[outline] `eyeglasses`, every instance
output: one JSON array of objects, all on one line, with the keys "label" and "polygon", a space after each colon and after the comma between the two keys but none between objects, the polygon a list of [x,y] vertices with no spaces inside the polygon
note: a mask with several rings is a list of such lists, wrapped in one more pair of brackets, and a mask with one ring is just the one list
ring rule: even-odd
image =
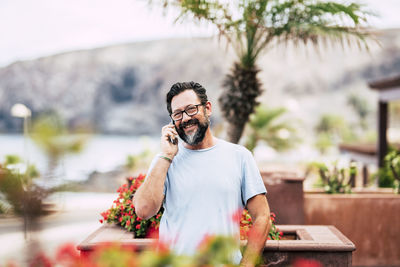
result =
[{"label": "eyeglasses", "polygon": [[185,108],[185,110],[181,111],[175,111],[174,113],[170,114],[170,116],[174,121],[178,121],[182,119],[183,117],[183,112],[184,112],[189,116],[193,116],[197,114],[198,112],[198,106],[204,105],[202,104],[197,104],[195,105],[190,105]]}]

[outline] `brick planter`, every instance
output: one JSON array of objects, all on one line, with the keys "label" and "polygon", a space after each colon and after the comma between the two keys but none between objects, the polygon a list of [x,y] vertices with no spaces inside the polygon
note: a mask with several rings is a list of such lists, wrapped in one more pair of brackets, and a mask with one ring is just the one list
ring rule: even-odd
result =
[{"label": "brick planter", "polygon": [[272,210],[277,216],[277,220],[279,224],[305,224],[304,215],[304,207],[303,184],[304,178],[293,172],[275,171],[261,171],[264,184],[268,191],[267,196],[271,212]]},{"label": "brick planter", "polygon": [[[272,240],[268,241],[263,252],[264,266],[288,266],[291,262],[297,258],[305,258],[318,260],[325,266],[352,266],[352,253],[355,249],[355,245],[342,234],[334,226],[319,226],[281,225],[277,227],[286,235],[294,236],[296,240],[282,240],[278,241]],[[117,242],[133,250],[141,250],[157,241],[154,239],[134,239],[132,234],[117,226],[111,225],[103,225],[77,246],[82,255],[89,255],[97,246],[111,242]]]},{"label": "brick planter", "polygon": [[400,266],[400,195],[384,193],[360,193],[348,195],[343,195],[339,194],[333,195],[317,193],[305,193],[305,220],[307,225],[312,225],[329,224],[333,225],[351,240],[357,246],[357,250],[353,256],[353,266]]}]

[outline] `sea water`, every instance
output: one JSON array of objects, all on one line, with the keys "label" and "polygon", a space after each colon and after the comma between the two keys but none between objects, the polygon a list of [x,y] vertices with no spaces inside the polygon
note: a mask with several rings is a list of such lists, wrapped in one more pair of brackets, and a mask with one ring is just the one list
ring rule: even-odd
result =
[{"label": "sea water", "polygon": [[[76,181],[82,181],[88,178],[89,174],[94,171],[103,172],[110,171],[125,164],[128,155],[136,155],[146,150],[157,153],[159,149],[159,137],[137,136],[98,135],[97,135],[94,135],[89,137],[81,153],[69,154],[64,155],[60,160],[56,171],[57,175],[67,180]],[[40,173],[46,173],[48,166],[48,159],[44,151],[37,146],[30,138],[26,138],[22,135],[0,135],[0,163],[5,161],[5,155],[18,155],[23,161],[36,166]]]}]

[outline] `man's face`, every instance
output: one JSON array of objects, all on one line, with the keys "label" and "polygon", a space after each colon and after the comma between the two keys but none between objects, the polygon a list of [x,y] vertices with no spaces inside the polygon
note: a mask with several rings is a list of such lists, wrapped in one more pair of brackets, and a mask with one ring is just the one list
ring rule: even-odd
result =
[{"label": "man's face", "polygon": [[192,116],[188,116],[184,111],[182,119],[174,122],[177,132],[181,139],[185,142],[190,145],[196,145],[200,143],[204,138],[206,132],[209,126],[209,120],[208,116],[209,110],[209,104],[205,104],[207,106],[199,105],[201,103],[195,92],[192,90],[186,90],[174,97],[171,102],[171,108],[173,113],[179,111],[183,111],[189,106],[193,105],[198,105],[198,109],[198,113]]}]

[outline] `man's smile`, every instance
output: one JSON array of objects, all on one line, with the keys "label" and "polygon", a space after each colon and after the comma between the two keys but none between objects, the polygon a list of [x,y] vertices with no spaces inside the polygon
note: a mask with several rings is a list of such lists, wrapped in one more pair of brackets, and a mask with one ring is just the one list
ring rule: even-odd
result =
[{"label": "man's smile", "polygon": [[194,130],[197,126],[197,124],[188,124],[190,125],[186,125],[185,128],[184,126],[185,132],[189,132]]}]

